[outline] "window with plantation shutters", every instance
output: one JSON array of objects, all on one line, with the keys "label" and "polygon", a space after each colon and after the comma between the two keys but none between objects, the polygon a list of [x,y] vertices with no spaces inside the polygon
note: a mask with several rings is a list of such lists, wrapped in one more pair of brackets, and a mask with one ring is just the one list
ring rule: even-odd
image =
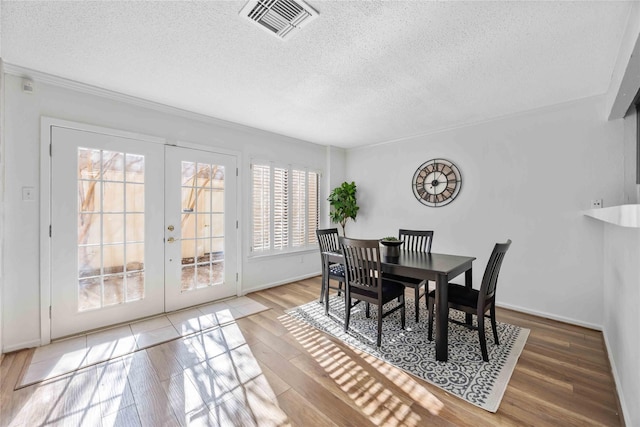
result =
[{"label": "window with plantation shutters", "polygon": [[293,247],[297,247],[304,246],[305,242],[306,230],[306,199],[305,195],[306,189],[306,171],[293,170],[292,177],[292,222],[291,226],[292,230],[292,239],[291,243]]},{"label": "window with plantation shutters", "polygon": [[252,165],[252,216],[253,220],[252,241],[252,249],[258,251],[267,250],[271,247],[270,232],[271,224],[270,217],[271,207],[270,203],[271,195],[270,167],[263,165]]},{"label": "window with plantation shutters", "polygon": [[319,177],[317,173],[309,171],[307,179],[307,225],[308,223],[307,232],[307,242],[314,245],[317,244],[317,240],[316,231],[318,227],[319,219],[319,204],[318,195]]},{"label": "window with plantation shutters", "polygon": [[304,250],[317,244],[315,232],[318,226],[318,216],[319,206],[318,197],[319,174],[302,168],[287,167],[265,162],[252,164],[252,246],[251,250],[254,254],[287,251]]},{"label": "window with plantation shutters", "polygon": [[288,170],[281,168],[273,168],[274,183],[273,186],[273,225],[273,249],[281,250],[287,247],[289,236],[289,231],[288,227],[289,219]]}]

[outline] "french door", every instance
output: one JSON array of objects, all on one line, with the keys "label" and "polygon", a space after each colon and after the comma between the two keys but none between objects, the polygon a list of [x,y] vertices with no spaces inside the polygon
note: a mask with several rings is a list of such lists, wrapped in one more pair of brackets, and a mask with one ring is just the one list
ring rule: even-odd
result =
[{"label": "french door", "polygon": [[179,147],[167,146],[165,164],[166,216],[165,239],[165,305],[168,312],[208,301],[236,295],[237,263],[237,226],[235,210],[236,202],[236,159],[232,156]]},{"label": "french door", "polygon": [[236,291],[237,252],[236,223],[236,157],[165,145],[132,138],[53,126],[51,130],[52,157],[51,164],[51,339],[152,315],[233,295]]}]

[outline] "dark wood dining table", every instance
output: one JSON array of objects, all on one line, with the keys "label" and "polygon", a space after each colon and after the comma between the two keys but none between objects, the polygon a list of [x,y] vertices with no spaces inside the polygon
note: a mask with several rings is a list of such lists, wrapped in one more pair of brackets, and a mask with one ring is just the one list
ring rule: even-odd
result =
[{"label": "dark wood dining table", "polygon": [[[436,311],[435,316],[436,326],[435,330],[436,352],[436,361],[448,361],[448,281],[465,272],[465,286],[472,287],[472,264],[475,257],[401,250],[398,257],[382,259],[382,271],[387,273],[427,280],[436,281]],[[341,253],[333,252],[325,252],[322,276],[322,283],[323,289],[327,289],[328,298],[328,272],[330,263],[343,263],[343,257]],[[471,321],[470,316],[467,316],[467,323]]]}]

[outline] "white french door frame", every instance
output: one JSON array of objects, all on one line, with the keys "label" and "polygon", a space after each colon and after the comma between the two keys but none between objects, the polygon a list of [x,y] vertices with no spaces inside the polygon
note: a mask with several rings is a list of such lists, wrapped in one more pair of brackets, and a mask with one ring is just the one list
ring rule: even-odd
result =
[{"label": "white french door frame", "polygon": [[237,224],[236,229],[236,269],[237,275],[235,295],[241,297],[243,288],[242,283],[243,260],[242,256],[243,240],[242,228],[243,221],[242,200],[243,188],[242,175],[239,171],[243,161],[242,152],[235,150],[230,150],[218,147],[213,147],[202,144],[179,140],[174,143],[168,143],[165,145],[173,145],[179,147],[205,151],[236,157],[236,193],[235,204]]},{"label": "white french door frame", "polygon": [[[56,118],[42,116],[40,134],[40,225],[39,234],[40,238],[39,253],[40,287],[40,345],[45,345],[51,343],[51,297],[52,293],[51,284],[51,239],[50,235],[51,219],[51,160],[50,153],[52,141],[52,127],[57,127],[135,139],[145,142],[189,148],[235,156],[238,167],[242,164],[242,157],[240,151],[228,150],[201,144],[182,141],[171,142],[164,138],[70,121]],[[241,232],[242,228],[238,226],[236,238],[238,243],[236,252],[238,277],[236,284],[236,295],[240,295],[242,287],[242,237]],[[236,208],[238,224],[241,224],[242,208],[241,210],[242,190],[241,174],[237,173]]]},{"label": "white french door frame", "polygon": [[[209,147],[201,144],[183,141],[179,141],[174,144],[166,144],[174,147],[208,152],[212,154],[217,154],[229,156],[234,158],[236,170],[231,172],[235,174],[235,185],[236,189],[235,194],[235,215],[236,225],[235,229],[236,247],[235,255],[236,273],[235,288],[234,295],[240,296],[242,288],[242,236],[240,224],[242,224],[241,213],[241,193],[242,183],[239,174],[241,157],[239,152],[235,151]],[[167,220],[165,217],[165,236],[166,234]],[[165,181],[167,175],[166,171],[167,167],[165,162]],[[165,187],[165,198],[167,194],[167,190]],[[165,296],[167,291],[165,284]],[[168,307],[165,300],[165,308]],[[165,247],[165,256],[166,254],[166,245]]]},{"label": "white french door frame", "polygon": [[242,175],[239,171],[242,164],[242,153],[239,151],[226,149],[218,147],[214,147],[202,144],[179,140],[174,143],[168,141],[165,145],[173,146],[190,149],[205,151],[235,157],[236,169],[236,181],[235,204],[237,225],[236,228],[236,269],[237,279],[235,283],[235,296],[242,296],[242,259],[242,241],[242,229],[241,224],[243,224],[242,215]]}]

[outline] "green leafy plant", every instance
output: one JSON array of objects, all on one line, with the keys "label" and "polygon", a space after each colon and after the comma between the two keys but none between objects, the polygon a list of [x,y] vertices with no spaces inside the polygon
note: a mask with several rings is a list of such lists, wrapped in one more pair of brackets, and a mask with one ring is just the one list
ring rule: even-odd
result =
[{"label": "green leafy plant", "polygon": [[344,236],[345,234],[345,227],[348,220],[351,219],[355,221],[359,209],[356,198],[356,185],[353,181],[352,183],[344,182],[338,187],[334,188],[327,199],[330,203],[331,208],[330,213],[331,222],[340,224]]},{"label": "green leafy plant", "polygon": [[383,255],[388,256],[399,256],[397,251],[399,247],[403,244],[403,241],[393,236],[388,236],[381,239],[380,238],[380,242],[383,246]]}]

